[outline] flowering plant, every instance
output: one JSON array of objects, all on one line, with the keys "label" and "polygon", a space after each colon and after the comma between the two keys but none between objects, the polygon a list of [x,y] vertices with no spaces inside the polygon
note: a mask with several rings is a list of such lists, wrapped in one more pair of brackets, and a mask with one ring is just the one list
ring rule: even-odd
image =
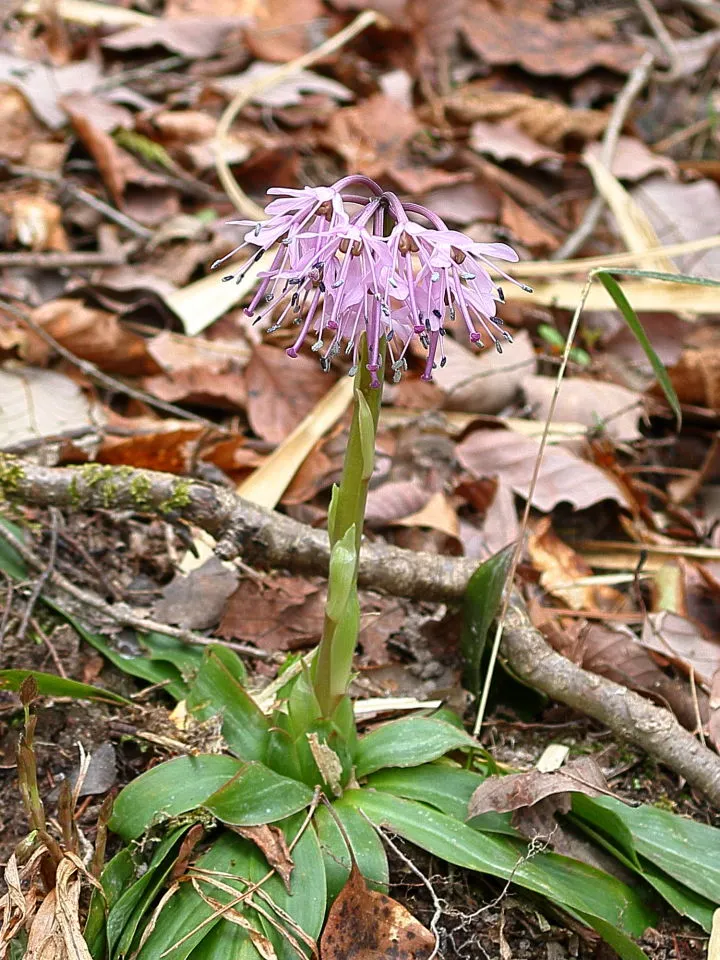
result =
[{"label": "flowering plant", "polygon": [[[137,960],[209,960],[218,956],[288,960],[318,955],[316,945],[329,915],[332,919],[319,943],[321,956],[335,956],[331,930],[347,923],[344,889],[387,889],[388,869],[381,828],[386,827],[445,861],[500,877],[534,891],[607,937],[625,960],[637,960],[639,951],[631,939],[654,920],[644,901],[632,888],[596,868],[547,852],[531,853],[506,814],[485,813],[468,820],[468,800],[489,773],[474,739],[447,710],[388,722],[359,737],[348,692],[360,618],[357,583],[367,490],[373,471],[375,441],[386,361],[398,379],[414,338],[426,349],[423,379],[446,360],[442,343],[451,322],[460,321],[474,344],[513,342],[494,310],[504,296],[489,274],[490,259],[517,260],[514,250],[503,244],[480,244],[449,228],[428,209],[401,201],[365,177],[342,179],[332,187],[274,190],[264,223],[239,222],[247,231],[232,257],[248,245],[256,249],[234,280],[260,260],[269,260],[247,311],[259,321],[272,315],[271,330],[293,323],[300,328],[288,356],[295,357],[311,333],[324,370],[342,350],[351,357],[354,403],[341,483],[333,489],[327,517],[331,551],[323,634],[309,662],[301,661],[279,677],[265,710],[247,691],[245,667],[236,655],[222,646],[209,646],[184,698],[190,715],[206,722],[218,716],[229,753],[179,757],[146,771],[118,795],[110,825],[129,845],[111,860],[101,878],[110,910],[104,924],[102,897],[94,896],[86,933],[94,959],[123,960],[131,947]],[[430,959],[438,954],[440,937],[436,934],[399,953],[394,931],[384,953],[378,945],[367,954]],[[128,865],[161,821],[165,835],[137,881]],[[492,620],[500,595],[483,593],[484,614]],[[190,852],[204,828],[211,839],[189,864]],[[477,572],[497,580],[493,557]],[[172,870],[173,883],[160,898],[161,885]],[[372,927],[373,900],[364,921]]]}]

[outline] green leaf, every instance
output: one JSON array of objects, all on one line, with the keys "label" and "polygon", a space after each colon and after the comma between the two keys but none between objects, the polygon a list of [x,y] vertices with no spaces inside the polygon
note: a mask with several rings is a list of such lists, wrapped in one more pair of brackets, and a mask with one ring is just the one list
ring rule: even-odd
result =
[{"label": "green leaf", "polygon": [[611,797],[593,798],[592,804],[613,811],[629,829],[637,852],[673,878],[716,904],[720,904],[720,830],[648,805],[630,807]]},{"label": "green leaf", "polygon": [[678,914],[690,918],[708,933],[712,930],[713,916],[717,903],[695,892],[655,866],[651,861],[641,858],[641,874],[650,885],[669,903]]},{"label": "green leaf", "polygon": [[138,837],[150,826],[168,818],[180,815],[197,808],[243,768],[243,763],[233,757],[221,755],[200,755],[175,758],[147,771],[127,785],[116,798],[109,827],[127,841]]},{"label": "green leaf", "polygon": [[313,790],[304,784],[279,774],[256,761],[243,766],[233,779],[226,783],[202,803],[203,807],[224,823],[240,826],[247,826],[271,823],[285,818],[308,806],[313,797]]},{"label": "green leaf", "polygon": [[[0,538],[0,569],[14,580],[19,581],[26,579],[28,573],[27,568],[23,559],[4,539]],[[24,532],[22,528],[1,516],[0,518],[0,525],[4,527],[16,537],[19,541],[24,541],[25,537]]]},{"label": "green leaf", "polygon": [[591,913],[570,910],[569,912],[586,925],[595,929],[612,948],[622,960],[648,960],[646,953],[632,940],[615,925]]},{"label": "green leaf", "polygon": [[127,699],[113,692],[94,686],[39,671],[9,669],[0,671],[0,689],[19,690],[24,680],[29,677],[34,678],[39,692],[42,696],[55,697],[70,697],[76,699],[94,699],[109,700],[126,705],[130,703]]},{"label": "green leaf", "polygon": [[720,286],[720,281],[707,278],[689,275],[620,267],[602,267],[592,272],[596,275],[604,274],[628,276],[649,279],[654,279],[667,282],[699,285],[700,286]]},{"label": "green leaf", "polygon": [[135,868],[129,848],[123,848],[108,862],[103,871],[100,880],[105,895],[104,899],[97,889],[93,887],[84,933],[84,937],[94,960],[100,960],[105,957],[107,948],[106,923],[106,904],[108,912],[113,907],[123,892],[135,880]]},{"label": "green leaf", "polygon": [[173,851],[188,828],[188,824],[172,831],[164,838],[155,851],[145,871],[129,888],[125,890],[108,913],[107,924],[107,938],[110,958],[124,957],[130,949],[140,922],[150,907],[153,899],[163,884],[174,863]]},{"label": "green leaf", "polygon": [[609,923],[624,935],[640,936],[648,926],[655,922],[655,917],[635,890],[613,877],[578,861],[549,853],[540,853],[527,859],[527,846],[500,836],[482,834],[463,824],[418,802],[400,799],[380,791],[354,790],[346,793],[340,802],[360,809],[376,824],[385,826],[434,855],[459,866],[506,879],[542,895],[566,908],[583,912],[593,927],[595,918]]},{"label": "green leaf", "polygon": [[[155,927],[138,956],[138,960],[160,960],[165,954],[168,960],[184,960],[190,953],[197,960],[216,960],[221,956],[236,958],[230,951],[238,940],[229,921],[213,915],[216,911],[202,899],[189,883],[183,883],[159,914]],[[323,859],[314,829],[309,825],[293,848],[294,867],[289,895],[276,874],[261,887],[271,903],[254,896],[258,903],[273,914],[273,904],[286,913],[314,940],[318,937],[325,916],[326,898]],[[196,867],[209,873],[195,873],[203,893],[224,904],[229,903],[234,895],[215,886],[211,879],[214,872],[220,883],[241,893],[250,885],[264,879],[268,871],[267,861],[255,845],[227,831],[198,859]],[[272,940],[279,960],[299,960],[285,939],[264,926],[263,920],[248,906],[237,904],[236,909]],[[288,843],[294,840],[304,820],[304,816],[296,816],[280,824]],[[239,956],[248,960],[260,956],[248,946]],[[188,940],[172,949],[182,939],[192,933]],[[202,921],[207,921],[200,930],[195,930]]]},{"label": "green leaf", "polygon": [[582,794],[573,794],[573,812],[569,817],[572,823],[581,829],[597,843],[606,849],[626,867],[643,877],[680,915],[689,917],[707,931],[711,929],[713,912],[715,904],[671,877],[644,857],[637,856],[633,835],[623,820],[612,810],[604,808]]},{"label": "green leaf", "polygon": [[407,767],[418,766],[435,759],[454,749],[474,747],[477,743],[469,734],[444,721],[423,717],[410,717],[386,723],[358,739],[355,762],[357,777],[363,777],[385,767]]},{"label": "green leaf", "polygon": [[465,593],[463,612],[463,626],[461,638],[461,651],[466,665],[464,679],[466,688],[477,697],[481,689],[480,669],[489,629],[499,610],[515,547],[511,544],[482,563],[473,574],[468,583]]},{"label": "green leaf", "polygon": [[355,585],[357,560],[355,545],[355,527],[353,523],[341,538],[335,542],[331,550],[328,579],[328,597],[325,611],[328,618],[336,622],[340,621],[343,615],[352,591]]},{"label": "green leaf", "polygon": [[[334,900],[344,886],[349,876],[353,857],[363,876],[373,889],[386,891],[389,880],[387,859],[382,841],[370,823],[354,808],[335,804],[331,812],[324,806],[320,806],[313,817],[324,858],[328,900]],[[335,819],[339,820],[349,841],[352,852],[352,859],[342,832]]]},{"label": "green leaf", "polygon": [[[594,272],[614,301],[632,332],[642,347],[673,412],[679,429],[682,421],[682,415],[679,400],[665,367],[656,353],[636,314],[618,283],[610,273],[604,270]],[[655,274],[648,272],[644,275],[650,275],[657,279],[680,279],[672,275]]]},{"label": "green leaf", "polygon": [[[469,800],[475,790],[486,778],[482,775],[443,763],[437,763],[406,769],[386,769],[371,775],[368,780],[368,786],[407,799],[417,800],[432,805],[445,814],[462,822],[466,822]],[[491,812],[477,817],[470,825],[475,829],[491,833],[498,833],[516,837],[521,836],[511,825],[511,815]]]},{"label": "green leaf", "polygon": [[222,733],[230,749],[243,760],[265,760],[270,723],[243,686],[244,668],[240,670],[237,665],[241,663],[234,653],[226,648],[212,645],[206,649],[203,662],[191,686],[187,699],[188,710],[203,721],[220,713],[222,717]]}]

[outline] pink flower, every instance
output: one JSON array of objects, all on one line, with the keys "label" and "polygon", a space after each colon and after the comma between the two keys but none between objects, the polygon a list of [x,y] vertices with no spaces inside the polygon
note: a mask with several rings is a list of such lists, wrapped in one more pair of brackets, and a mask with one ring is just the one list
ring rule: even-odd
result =
[{"label": "pink flower", "polygon": [[[270,332],[290,321],[300,326],[295,342],[286,352],[295,358],[312,330],[316,337],[311,349],[320,354],[320,363],[326,371],[343,347],[356,367],[361,333],[366,334],[371,383],[380,386],[381,342],[386,341],[395,380],[406,366],[405,354],[414,335],[418,337],[428,352],[423,378],[429,381],[439,352],[441,366],[447,361],[442,347],[448,324],[459,317],[466,326],[470,341],[483,347],[485,335],[502,353],[502,341],[513,342],[496,313],[496,304],[504,302],[502,290],[490,277],[489,267],[511,282],[517,282],[490,263],[496,259],[517,261],[517,254],[504,243],[476,243],[462,233],[451,230],[431,211],[410,203],[403,205],[394,194],[385,193],[372,181],[361,176],[344,178],[333,186],[296,190],[273,188],[268,192],[278,196],[265,208],[270,218],[264,222],[234,221],[249,228],[240,247],[212,266],[217,266],[249,244],[259,248],[237,277],[239,281],[251,264],[277,246],[271,265],[260,274],[260,283],[246,312],[253,316],[263,302],[266,306],[253,321],[260,321],[283,306]],[[349,186],[369,189],[372,196],[342,195]],[[423,218],[429,226],[409,219],[408,213]],[[347,206],[358,208],[350,215]]]}]

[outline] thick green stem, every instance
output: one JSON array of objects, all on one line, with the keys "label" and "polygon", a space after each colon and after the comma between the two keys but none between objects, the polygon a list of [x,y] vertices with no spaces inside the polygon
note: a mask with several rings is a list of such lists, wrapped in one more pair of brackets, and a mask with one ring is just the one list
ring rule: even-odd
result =
[{"label": "thick green stem", "polygon": [[352,668],[352,659],[359,629],[359,607],[357,595],[357,574],[368,488],[374,465],[375,438],[381,403],[385,346],[383,341],[381,370],[377,373],[381,380],[380,387],[371,388],[367,360],[367,350],[364,337],[355,382],[353,413],[341,482],[333,491],[328,520],[331,555],[328,593],[323,634],[313,666],[313,682],[316,696],[325,717],[329,718],[347,690]]}]

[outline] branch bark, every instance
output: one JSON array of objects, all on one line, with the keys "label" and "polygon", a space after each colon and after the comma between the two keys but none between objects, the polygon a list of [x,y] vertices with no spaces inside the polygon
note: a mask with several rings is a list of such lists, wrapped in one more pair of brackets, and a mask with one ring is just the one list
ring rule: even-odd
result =
[{"label": "branch bark", "polygon": [[[218,541],[217,554],[226,560],[241,554],[245,562],[260,566],[284,567],[308,574],[327,573],[329,550],[326,534],[277,513],[257,507],[230,492],[206,483],[154,472],[97,465],[69,468],[44,468],[0,453],[0,496],[26,504],[74,509],[130,509],[182,518],[206,530]],[[720,808],[720,759],[680,725],[669,711],[609,680],[587,672],[553,650],[531,622],[520,595],[514,591],[504,630],[502,652],[512,670],[526,683],[600,721],[620,737],[633,741],[681,776]],[[360,583],[396,596],[444,602],[460,601],[476,565],[473,560],[424,554],[371,542],[361,548]]]}]

